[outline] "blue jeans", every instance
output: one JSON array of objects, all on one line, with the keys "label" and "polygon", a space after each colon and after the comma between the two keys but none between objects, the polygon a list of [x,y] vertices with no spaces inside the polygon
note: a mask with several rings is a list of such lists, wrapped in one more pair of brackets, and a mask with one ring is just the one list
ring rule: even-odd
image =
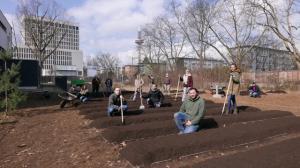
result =
[{"label": "blue jeans", "polygon": [[249,92],[249,96],[252,97],[258,97],[259,95],[259,93],[251,90]]},{"label": "blue jeans", "polygon": [[[108,116],[113,116],[113,113],[118,112],[118,110],[119,106],[115,105],[111,105],[113,106],[108,107],[107,112]],[[123,105],[122,108],[123,108],[123,112],[126,112],[128,109],[128,105]]]},{"label": "blue jeans", "polygon": [[191,133],[198,131],[199,127],[199,125],[195,125],[195,124],[189,126],[185,126],[185,123],[188,119],[188,115],[186,113],[182,112],[178,112],[174,114],[174,119],[177,127],[182,134]]},{"label": "blue jeans", "polygon": [[86,102],[88,98],[85,96],[81,96],[80,99],[80,101],[84,103],[85,102]]},{"label": "blue jeans", "polygon": [[230,112],[230,111],[235,109],[236,107],[236,100],[235,95],[228,95],[228,112]]}]

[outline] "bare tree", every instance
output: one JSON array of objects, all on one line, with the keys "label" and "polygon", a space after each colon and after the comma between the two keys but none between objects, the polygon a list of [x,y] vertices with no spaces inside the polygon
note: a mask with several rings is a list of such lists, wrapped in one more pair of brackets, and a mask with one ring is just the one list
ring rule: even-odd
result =
[{"label": "bare tree", "polygon": [[160,49],[156,39],[152,36],[156,34],[156,30],[153,25],[149,24],[148,23],[142,31],[142,34],[144,42],[142,49],[143,53],[145,57],[145,60],[148,60],[150,64],[151,63],[155,63],[155,62],[159,63],[162,61],[163,57],[162,50]]},{"label": "bare tree", "polygon": [[[228,55],[231,60],[241,66],[243,62],[244,58],[260,40],[263,36],[266,30],[267,29],[261,29],[256,23],[257,15],[256,17],[257,9],[251,7],[251,5],[245,0],[240,1],[234,0],[221,0],[216,4],[215,13],[215,17],[219,19],[212,23],[210,23],[209,28],[216,38],[228,52]],[[248,45],[251,47],[245,48],[245,47],[244,46]]]},{"label": "bare tree", "polygon": [[120,62],[118,58],[118,57],[112,55],[108,53],[105,53],[99,52],[96,56],[92,61],[93,65],[98,67],[103,70],[110,73],[114,73],[118,70],[119,62]]},{"label": "bare tree", "polygon": [[209,22],[212,22],[213,18],[213,5],[211,1],[207,0],[193,0],[187,1],[187,4],[183,5],[176,0],[172,0],[170,4],[170,9],[171,13],[175,16],[177,23],[180,28],[182,33],[186,38],[193,51],[197,56],[200,60],[200,68],[201,70],[206,56],[206,52],[209,47],[213,47],[228,64],[229,62],[225,54],[223,53],[215,46],[216,40],[210,37],[209,26]]},{"label": "bare tree", "polygon": [[25,40],[25,44],[29,47],[34,57],[37,61],[40,69],[39,80],[39,85],[40,87],[41,71],[42,71],[44,62],[51,56],[55,57],[55,51],[59,48],[65,37],[67,33],[67,26],[65,21],[65,17],[64,10],[53,0],[30,0],[26,1],[21,1],[18,5],[17,15],[23,28],[24,32],[20,32]]},{"label": "bare tree", "polygon": [[151,38],[152,47],[152,51],[155,50],[156,55],[153,55],[160,58],[162,56],[163,60],[167,62],[169,66],[171,71],[175,71],[176,64],[175,66],[176,58],[180,57],[183,53],[183,49],[186,43],[186,38],[178,31],[178,27],[173,23],[165,16],[163,17],[157,17],[152,24],[148,24],[143,30],[146,37]]},{"label": "bare tree", "polygon": [[275,4],[279,1],[261,0],[251,0],[252,7],[259,9],[262,13],[265,18],[257,23],[266,27],[273,31],[276,36],[281,39],[286,49],[291,53],[291,57],[293,61],[297,64],[298,70],[300,67],[300,51],[297,45],[297,40],[299,43],[299,39],[296,38],[299,34],[300,25],[297,25],[296,20],[298,19],[297,16],[299,17],[299,6],[300,0],[286,0],[279,6]]}]

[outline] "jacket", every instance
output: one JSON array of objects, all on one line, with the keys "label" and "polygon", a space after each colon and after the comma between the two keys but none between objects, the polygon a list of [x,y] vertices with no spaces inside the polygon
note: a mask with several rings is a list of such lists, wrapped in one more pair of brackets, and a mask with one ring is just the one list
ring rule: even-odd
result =
[{"label": "jacket", "polygon": [[[108,105],[109,107],[114,105],[117,106],[121,106],[121,104],[120,95],[117,96],[115,93],[111,94],[109,97],[109,101]],[[123,97],[123,105],[126,105],[127,103],[124,99]]]},{"label": "jacket", "polygon": [[229,92],[227,92],[231,95],[237,95],[239,94],[240,86],[240,71],[238,70],[236,71],[230,73],[230,74],[232,77],[232,81],[230,83],[229,88]]},{"label": "jacket", "polygon": [[193,123],[191,124],[195,125],[199,124],[200,120],[204,117],[205,111],[205,101],[199,96],[194,99],[188,99],[184,101],[180,108],[180,112],[184,112],[189,116],[188,119]]},{"label": "jacket", "polygon": [[142,97],[144,98],[148,98],[153,102],[158,102],[162,103],[164,99],[164,94],[163,96],[162,92],[158,89],[154,90],[150,90],[148,94]]}]

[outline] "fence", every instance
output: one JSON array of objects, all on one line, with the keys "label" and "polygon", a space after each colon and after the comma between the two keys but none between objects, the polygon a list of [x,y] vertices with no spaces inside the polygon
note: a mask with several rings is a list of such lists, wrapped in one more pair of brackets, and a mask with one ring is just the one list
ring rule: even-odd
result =
[{"label": "fence", "polygon": [[255,81],[261,85],[266,86],[277,89],[287,89],[291,88],[300,84],[300,72],[299,70],[296,70],[292,71],[278,71],[258,72],[246,72],[242,73],[242,82],[246,84]]},{"label": "fence", "polygon": [[279,81],[283,81],[296,82],[300,81],[300,71],[298,70],[296,71],[278,71],[262,72],[250,73],[244,72],[242,75],[242,80],[245,81],[249,81],[253,80],[260,83],[269,83],[271,79],[269,78],[275,78],[279,80]]}]

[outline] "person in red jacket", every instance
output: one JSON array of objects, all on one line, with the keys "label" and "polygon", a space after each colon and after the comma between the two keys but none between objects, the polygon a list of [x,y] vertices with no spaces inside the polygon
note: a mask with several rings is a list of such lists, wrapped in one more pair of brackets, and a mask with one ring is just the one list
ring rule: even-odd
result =
[{"label": "person in red jacket", "polygon": [[184,77],[181,77],[181,81],[183,82],[183,87],[182,102],[184,102],[185,101],[187,94],[189,90],[189,89],[193,87],[193,80],[192,75],[188,69],[186,69],[186,73],[182,76]]}]

